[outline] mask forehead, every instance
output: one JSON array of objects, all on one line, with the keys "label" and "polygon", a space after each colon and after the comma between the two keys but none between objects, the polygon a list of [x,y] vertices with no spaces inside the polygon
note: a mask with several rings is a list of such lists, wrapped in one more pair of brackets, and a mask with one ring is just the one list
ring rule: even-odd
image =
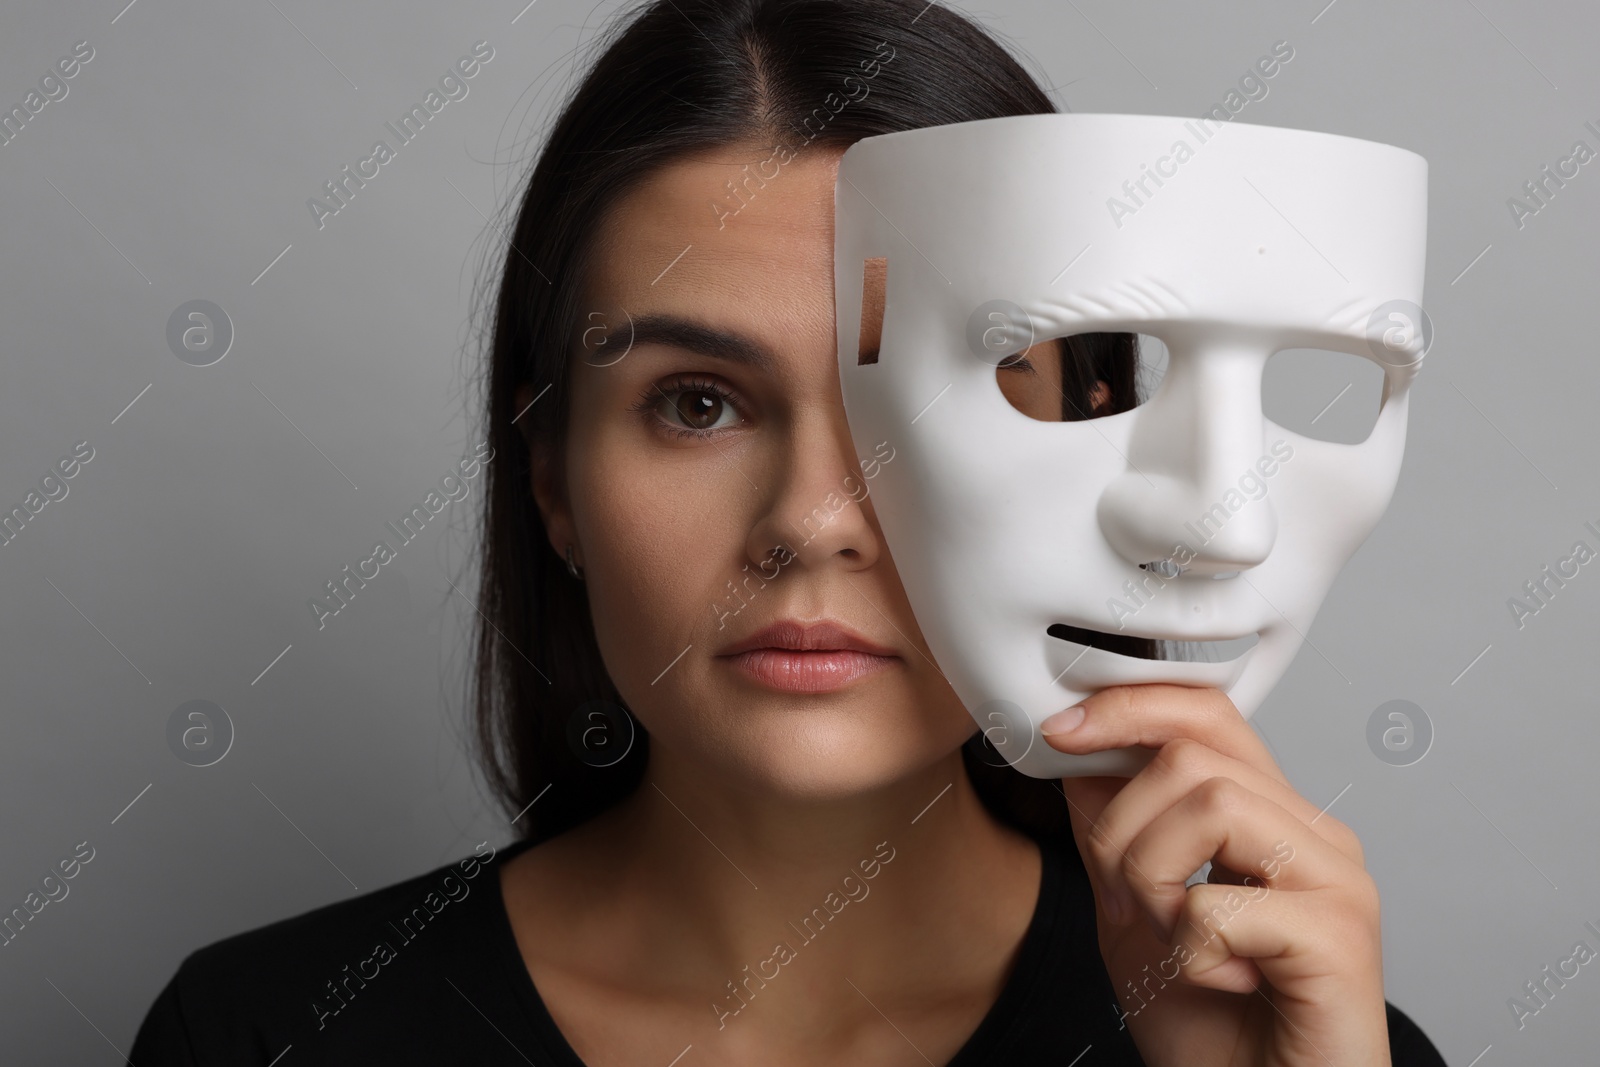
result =
[{"label": "mask forehead", "polygon": [[[873,487],[880,524],[929,647],[982,728],[1004,720],[995,745],[1018,768],[1039,776],[1117,772],[1132,756],[1071,757],[1035,743],[1037,722],[1078,694],[1112,684],[1162,679],[1224,688],[1248,717],[1286,668],[1327,587],[1387,504],[1403,447],[1406,393],[1428,341],[1422,329],[1382,332],[1394,313],[1420,315],[1426,228],[1426,161],[1400,148],[1335,135],[1158,116],[1034,114],[895,133],[857,142],[841,158],[836,187],[835,282],[842,393],[858,451],[888,440],[906,458]],[[1285,348],[1332,348],[1375,358],[1388,376],[1388,399],[1372,436],[1360,446],[1334,446],[1297,437],[1299,482],[1282,478],[1271,532],[1285,550],[1255,562],[1287,625],[1262,623],[1260,645],[1233,663],[1158,664],[1044,639],[1045,628],[1120,585],[1146,547],[1117,516],[1139,515],[1146,484],[1173,515],[1205,508],[1206,456],[1226,431],[1268,453],[1273,429],[1260,414],[1259,375],[1268,355]],[[997,360],[1045,338],[1099,330],[1152,334],[1168,344],[1175,385],[1136,410],[1093,421],[1038,423],[1011,408],[995,381]],[[1168,597],[1145,621],[1172,634],[1258,615],[1260,596],[1237,581]],[[875,361],[859,358],[863,263],[877,256],[889,261],[881,340]],[[1321,534],[1312,529],[1320,473],[1324,490],[1353,459],[1366,463],[1366,478],[1347,479],[1346,516]],[[1194,464],[1161,466],[1184,435]]]},{"label": "mask forehead", "polygon": [[1427,165],[1420,155],[1395,147],[1331,134],[1264,126],[1224,125],[1161,116],[1028,115],[901,132],[862,140],[843,154],[836,184],[836,257],[841,337],[858,325],[861,259],[890,257],[890,303],[949,334],[962,332],[973,309],[994,298],[1016,302],[1045,330],[1141,328],[1162,321],[1206,321],[1274,330],[1293,343],[1362,345],[1370,312],[1393,299],[1421,302]]}]

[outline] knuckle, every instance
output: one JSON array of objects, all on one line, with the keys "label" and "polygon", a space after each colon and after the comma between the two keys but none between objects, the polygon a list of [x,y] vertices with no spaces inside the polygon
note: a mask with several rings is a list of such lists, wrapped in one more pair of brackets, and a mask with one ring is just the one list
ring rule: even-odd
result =
[{"label": "knuckle", "polygon": [[1364,872],[1360,876],[1352,880],[1350,887],[1354,903],[1353,914],[1360,916],[1363,921],[1370,924],[1376,924],[1380,915],[1381,899],[1375,880]]},{"label": "knuckle", "polygon": [[1316,828],[1326,840],[1359,866],[1365,866],[1364,850],[1359,837],[1354,829],[1342,821],[1324,812],[1317,819]]},{"label": "knuckle", "polygon": [[1240,814],[1245,802],[1245,788],[1231,778],[1219,775],[1205,778],[1192,792],[1193,802],[1203,813],[1216,816],[1230,816]]},{"label": "knuckle", "polygon": [[1333,836],[1342,837],[1347,834],[1351,833],[1349,826],[1341,820],[1325,811],[1321,811],[1317,816],[1317,825],[1319,829],[1324,829]]},{"label": "knuckle", "polygon": [[1187,737],[1180,737],[1174,739],[1162,747],[1154,761],[1165,775],[1179,779],[1202,779],[1210,765],[1211,750],[1201,742]]},{"label": "knuckle", "polygon": [[1215,736],[1241,720],[1240,712],[1227,694],[1213,686],[1197,690],[1193,688],[1187,688],[1188,695],[1186,716],[1189,721],[1199,728],[1205,736]]},{"label": "knuckle", "polygon": [[1369,894],[1360,891],[1345,901],[1344,906],[1327,909],[1311,934],[1323,952],[1329,955],[1345,955],[1365,949],[1376,949],[1379,936],[1379,920],[1376,908],[1376,892]]},{"label": "knuckle", "polygon": [[1237,706],[1228,694],[1217,688],[1213,687],[1206,690],[1208,698],[1204,704],[1205,709],[1219,724],[1230,723],[1240,720],[1242,716]]},{"label": "knuckle", "polygon": [[1103,820],[1092,828],[1086,843],[1086,848],[1090,861],[1102,870],[1112,870],[1122,861],[1123,851]]},{"label": "knuckle", "polygon": [[1320,959],[1334,958],[1349,950],[1355,943],[1355,931],[1336,916],[1328,916],[1325,922],[1321,920],[1309,929],[1302,931],[1300,935],[1305,941],[1307,954]]},{"label": "knuckle", "polygon": [[1116,687],[1109,693],[1114,699],[1113,713],[1122,717],[1126,717],[1137,710],[1141,694],[1136,691],[1142,687],[1125,685]]},{"label": "knuckle", "polygon": [[1131,891],[1136,891],[1137,887],[1146,883],[1146,877],[1144,865],[1138,862],[1136,854],[1138,846],[1136,841],[1119,857],[1115,866],[1123,884]]},{"label": "knuckle", "polygon": [[1348,856],[1359,866],[1365,867],[1364,849],[1357,833],[1346,824],[1340,823],[1337,828],[1339,832],[1343,852]]},{"label": "knuckle", "polygon": [[1352,861],[1360,867],[1365,868],[1365,857],[1364,848],[1358,836],[1352,830],[1349,834],[1347,854],[1351,857]]}]

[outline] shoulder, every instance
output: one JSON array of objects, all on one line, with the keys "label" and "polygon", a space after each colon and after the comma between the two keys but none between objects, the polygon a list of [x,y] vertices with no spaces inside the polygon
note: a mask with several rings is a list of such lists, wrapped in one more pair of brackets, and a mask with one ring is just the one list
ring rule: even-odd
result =
[{"label": "shoulder", "polygon": [[214,982],[256,984],[278,971],[332,954],[339,955],[353,949],[371,949],[373,936],[387,931],[387,940],[413,939],[437,918],[445,918],[452,905],[466,902],[482,874],[495,866],[496,850],[485,843],[473,855],[394,884],[215,941],[191,953],[180,966],[178,975]]},{"label": "shoulder", "polygon": [[359,993],[376,980],[388,994],[400,995],[408,979],[380,979],[384,971],[416,973],[452,954],[471,953],[470,939],[445,933],[442,928],[453,927],[457,935],[488,929],[484,905],[499,898],[487,881],[496,877],[496,850],[484,842],[472,855],[400,882],[215,941],[188,954],[150,1008],[138,1032],[132,1054],[135,1061],[187,1064],[217,1062],[266,1063],[308,1030],[322,1030],[354,1004]]},{"label": "shoulder", "polygon": [[1445,1062],[1436,1047],[1421,1028],[1405,1013],[1391,1002],[1385,1001],[1392,1064],[1396,1067],[1445,1067]]}]

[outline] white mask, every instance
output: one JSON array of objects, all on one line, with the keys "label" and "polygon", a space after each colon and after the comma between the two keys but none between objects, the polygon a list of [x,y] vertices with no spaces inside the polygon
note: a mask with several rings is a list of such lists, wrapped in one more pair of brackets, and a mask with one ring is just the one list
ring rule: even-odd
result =
[{"label": "white mask", "polygon": [[[1154,751],[1136,747],[1075,756],[1052,749],[1037,732],[1041,720],[1105,686],[1157,682],[1220,688],[1249,719],[1293,659],[1335,575],[1375,527],[1394,491],[1403,455],[1409,388],[1432,336],[1421,307],[1426,239],[1427,161],[1393,146],[1310,131],[1158,116],[1055,114],[1000,118],[868,137],[843,153],[836,182],[836,304],[842,396],[855,446],[864,455],[886,440],[897,455],[873,479],[872,504],[918,623],[941,670],[1000,755],[1035,778],[1137,773]],[[1046,338],[1110,330],[1151,335],[1165,343],[1171,361],[1157,391],[1136,408],[1079,421],[1038,422],[1010,404],[997,383],[996,363]],[[1357,445],[1292,432],[1263,414],[1262,377],[1268,358],[1284,349],[1330,349],[1375,361],[1386,393],[1369,437]],[[1245,653],[1223,663],[1144,659],[1050,635],[1052,624],[1176,642],[1257,638]],[[887,257],[886,303],[877,361],[859,353],[864,261]]]}]

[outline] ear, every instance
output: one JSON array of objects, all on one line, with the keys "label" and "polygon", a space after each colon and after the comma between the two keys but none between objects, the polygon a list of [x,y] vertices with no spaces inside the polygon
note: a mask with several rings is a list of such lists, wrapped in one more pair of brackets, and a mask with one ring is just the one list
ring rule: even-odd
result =
[{"label": "ear", "polygon": [[1109,405],[1111,394],[1109,384],[1102,379],[1097,379],[1090,392],[1091,409],[1093,416],[1099,416],[1107,413],[1103,409]]},{"label": "ear", "polygon": [[[520,422],[519,426],[530,452],[530,488],[540,512],[552,549],[563,558],[568,544],[573,546],[575,562],[582,566],[581,546],[577,544],[574,525],[564,490],[564,482],[549,448],[535,441],[525,422]],[[516,409],[525,413],[536,396],[530,382],[517,386],[515,399]]]}]

